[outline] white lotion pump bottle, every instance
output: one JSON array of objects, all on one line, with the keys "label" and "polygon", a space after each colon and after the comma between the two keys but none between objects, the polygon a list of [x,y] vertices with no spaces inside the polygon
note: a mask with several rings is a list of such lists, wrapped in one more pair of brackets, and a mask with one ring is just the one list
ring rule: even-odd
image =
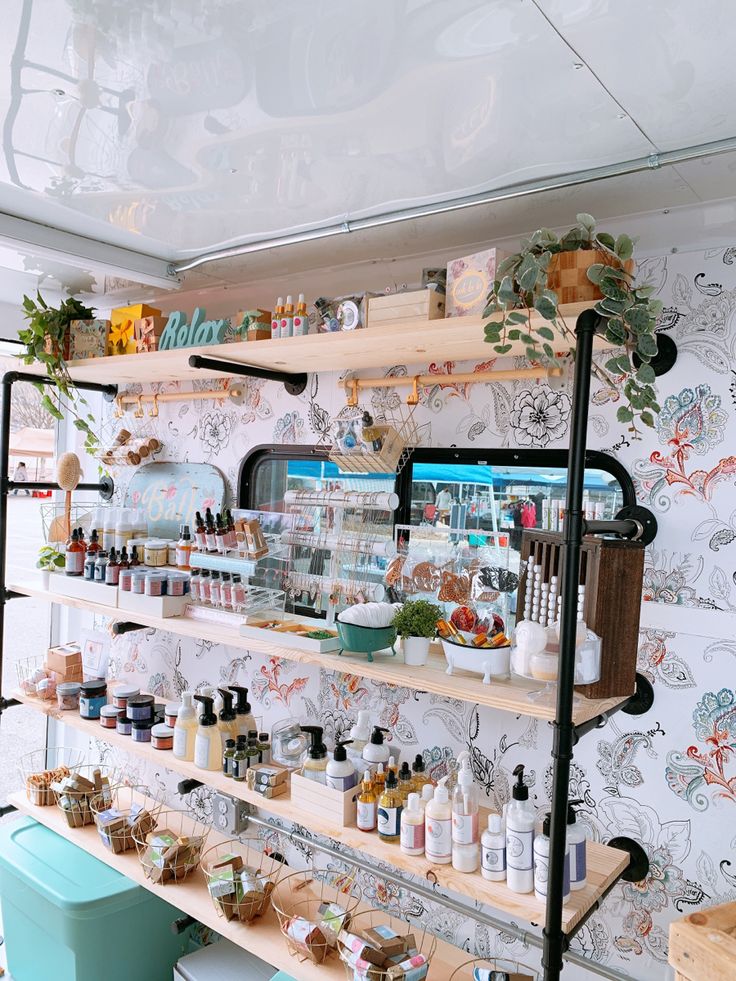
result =
[{"label": "white lotion pump bottle", "polygon": [[480,859],[479,836],[479,797],[471,769],[469,752],[463,750],[456,759],[460,767],[452,800],[452,864],[454,869],[464,873],[471,873],[477,871]]},{"label": "white lotion pump bottle", "polygon": [[218,719],[213,709],[213,697],[204,695],[195,695],[194,699],[203,704],[203,711],[199,718],[199,725],[195,739],[194,762],[196,766],[205,770],[218,771],[222,770],[222,744],[218,724]]},{"label": "white lotion pump bottle", "polygon": [[[543,821],[542,834],[535,837],[533,850],[534,856],[534,892],[537,899],[546,900],[548,891],[550,841],[549,837],[551,818],[549,811],[545,816]],[[563,879],[563,903],[570,897],[570,858],[569,845],[566,841],[566,846]]]},{"label": "white lotion pump bottle", "polygon": [[182,694],[182,703],[177,716],[176,723],[174,727],[173,752],[174,758],[190,761],[194,761],[196,735],[198,726],[195,709],[193,705],[193,693],[185,690]]},{"label": "white lotion pump bottle", "polygon": [[491,812],[488,816],[488,826],[481,836],[481,875],[488,881],[505,881],[507,867],[506,860],[506,839],[501,815]]},{"label": "white lotion pump bottle", "polygon": [[354,764],[348,758],[345,746],[351,744],[350,740],[336,742],[332,760],[328,761],[326,768],[326,785],[331,788],[343,792],[349,790],[357,785],[358,779]]},{"label": "white lotion pump bottle", "polygon": [[361,756],[364,748],[370,738],[371,732],[370,713],[366,710],[359,710],[356,723],[352,728],[350,732],[350,738],[352,745],[350,752],[351,755],[356,754]]},{"label": "white lotion pump bottle", "polygon": [[384,763],[384,770],[387,770],[390,752],[384,741],[384,734],[390,731],[386,728],[378,726],[374,726],[369,742],[364,746],[363,753],[363,761],[368,764],[372,772],[375,772],[378,763]]},{"label": "white lotion pump bottle", "polygon": [[584,828],[576,821],[576,806],[582,803],[581,799],[568,802],[567,827],[567,843],[569,850],[570,878],[570,888],[574,891],[584,888],[587,881],[587,838]]},{"label": "white lotion pump bottle", "polygon": [[518,779],[512,790],[512,799],[507,808],[506,819],[507,885],[513,891],[519,893],[531,893],[534,888],[533,853],[534,832],[536,819],[535,811],[530,801],[528,787],[523,783],[524,765],[519,763],[512,773]]},{"label": "white lotion pump bottle", "polygon": [[433,797],[427,804],[425,810],[425,854],[428,861],[438,864],[450,864],[452,860],[452,808],[449,798],[449,793],[445,785],[448,775],[439,780],[435,788]]}]

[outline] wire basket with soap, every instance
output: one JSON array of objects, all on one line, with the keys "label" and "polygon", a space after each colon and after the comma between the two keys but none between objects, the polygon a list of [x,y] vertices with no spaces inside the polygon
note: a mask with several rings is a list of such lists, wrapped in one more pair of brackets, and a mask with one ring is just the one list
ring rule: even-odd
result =
[{"label": "wire basket with soap", "polygon": [[236,919],[244,923],[249,923],[266,912],[270,906],[273,890],[284,874],[285,864],[279,860],[279,853],[271,851],[267,842],[256,837],[219,844],[208,849],[203,855],[201,861],[209,892],[217,913],[229,921]]},{"label": "wire basket with soap", "polygon": [[288,875],[277,884],[271,896],[271,901],[279,920],[280,927],[290,953],[300,961],[308,960],[319,965],[337,949],[338,936],[341,930],[349,928],[355,910],[360,900],[360,890],[355,881],[356,870],[352,868],[345,872],[323,871],[306,871]]},{"label": "wire basket with soap", "polygon": [[79,749],[62,747],[44,747],[25,754],[20,758],[19,769],[25,788],[28,801],[35,806],[49,806],[55,804],[55,796],[51,786],[70,776],[82,766],[85,754]]},{"label": "wire basket with soap", "polygon": [[162,810],[158,815],[158,826],[149,832],[134,831],[133,836],[141,866],[146,877],[152,882],[162,885],[171,882],[181,882],[199,867],[201,858],[210,828],[182,811],[170,810]]}]

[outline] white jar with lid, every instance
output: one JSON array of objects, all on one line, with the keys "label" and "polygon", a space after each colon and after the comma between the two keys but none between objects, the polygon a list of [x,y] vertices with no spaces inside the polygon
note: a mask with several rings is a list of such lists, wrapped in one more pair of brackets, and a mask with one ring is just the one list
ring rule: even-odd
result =
[{"label": "white jar with lid", "polygon": [[159,539],[148,539],[145,544],[144,549],[144,561],[147,566],[158,567],[167,565],[168,557],[168,544],[165,540]]}]

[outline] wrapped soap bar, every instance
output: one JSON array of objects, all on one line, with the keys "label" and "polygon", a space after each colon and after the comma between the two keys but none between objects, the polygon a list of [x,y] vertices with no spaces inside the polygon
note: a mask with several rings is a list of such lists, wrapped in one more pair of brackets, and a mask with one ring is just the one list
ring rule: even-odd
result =
[{"label": "wrapped soap bar", "polygon": [[360,935],[371,945],[381,950],[389,957],[398,954],[405,954],[410,948],[410,940],[413,947],[415,938],[408,936],[399,936],[390,926],[380,924],[373,928],[361,931]]},{"label": "wrapped soap bar", "polygon": [[284,769],[265,764],[257,764],[249,769],[247,774],[253,774],[253,778],[256,788],[260,789],[260,785],[265,785],[271,787],[278,786],[287,781],[289,771]]},{"label": "wrapped soap bar", "polygon": [[325,958],[330,948],[325,936],[321,929],[314,923],[302,917],[294,917],[289,922],[286,928],[286,934],[297,946],[302,948],[309,957],[317,963],[321,963]]},{"label": "wrapped soap bar", "polygon": [[425,978],[428,972],[428,961],[426,956],[421,953],[417,953],[412,956],[388,968],[386,975],[387,981],[420,981]]},{"label": "wrapped soap bar", "polygon": [[338,935],[346,924],[347,911],[337,903],[322,903],[319,907],[318,911],[320,918],[319,924],[327,939],[331,946],[336,946]]},{"label": "wrapped soap bar", "polygon": [[341,930],[339,934],[339,942],[353,955],[359,959],[382,968],[387,963],[388,955],[379,949],[372,946],[364,939],[346,930]]}]

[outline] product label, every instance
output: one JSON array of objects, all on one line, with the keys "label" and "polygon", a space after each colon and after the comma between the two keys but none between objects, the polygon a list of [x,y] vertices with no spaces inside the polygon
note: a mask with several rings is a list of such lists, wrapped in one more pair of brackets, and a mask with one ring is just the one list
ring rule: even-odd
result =
[{"label": "product label", "polygon": [[178,567],[188,567],[190,560],[190,548],[176,548],[176,563]]},{"label": "product label", "polygon": [[427,859],[448,859],[452,853],[452,818],[441,819],[426,816],[425,823],[425,848]]},{"label": "product label", "polygon": [[273,318],[271,322],[271,330],[272,338],[279,338],[280,323],[278,318]]},{"label": "product label", "polygon": [[209,740],[197,737],[195,740],[195,752],[194,759],[195,765],[203,769],[208,769],[209,761]]},{"label": "product label", "polygon": [[344,792],[350,789],[356,785],[357,780],[355,772],[344,776],[326,775],[326,785],[331,788],[339,791]]},{"label": "product label", "polygon": [[373,831],[376,827],[376,802],[365,802],[357,801],[357,826],[360,830],[367,831]]},{"label": "product label", "polygon": [[401,826],[400,843],[402,848],[413,849],[424,849],[425,845],[425,833],[424,822],[413,824],[402,822]]},{"label": "product label", "polygon": [[306,320],[300,315],[295,315],[293,319],[293,330],[294,336],[301,336],[306,334]]},{"label": "product label", "polygon": [[452,841],[458,844],[473,844],[478,842],[478,813],[470,815],[462,815],[454,812],[452,819]]},{"label": "product label", "polygon": [[174,727],[173,749],[173,753],[175,757],[183,759],[186,755],[187,743],[187,730],[183,728]]},{"label": "product label", "polygon": [[394,807],[379,806],[377,812],[377,824],[379,834],[392,837],[399,836],[400,832],[400,819],[402,810],[402,806]]},{"label": "product label", "polygon": [[580,883],[585,881],[587,877],[586,848],[586,841],[580,841],[570,845],[570,876],[572,884]]},{"label": "product label", "polygon": [[481,865],[484,870],[491,872],[505,872],[506,868],[506,847],[494,848],[482,846],[481,853]]},{"label": "product label", "polygon": [[507,862],[509,867],[518,870],[527,871],[533,868],[533,842],[534,834],[533,830],[525,831],[519,831],[507,828],[506,839]]},{"label": "product label", "polygon": [[79,574],[83,572],[84,568],[84,552],[67,551],[65,558],[65,572],[68,574]]},{"label": "product label", "polygon": [[537,852],[534,857],[534,888],[535,894],[539,897],[546,897],[549,872],[548,856],[542,856]]}]

